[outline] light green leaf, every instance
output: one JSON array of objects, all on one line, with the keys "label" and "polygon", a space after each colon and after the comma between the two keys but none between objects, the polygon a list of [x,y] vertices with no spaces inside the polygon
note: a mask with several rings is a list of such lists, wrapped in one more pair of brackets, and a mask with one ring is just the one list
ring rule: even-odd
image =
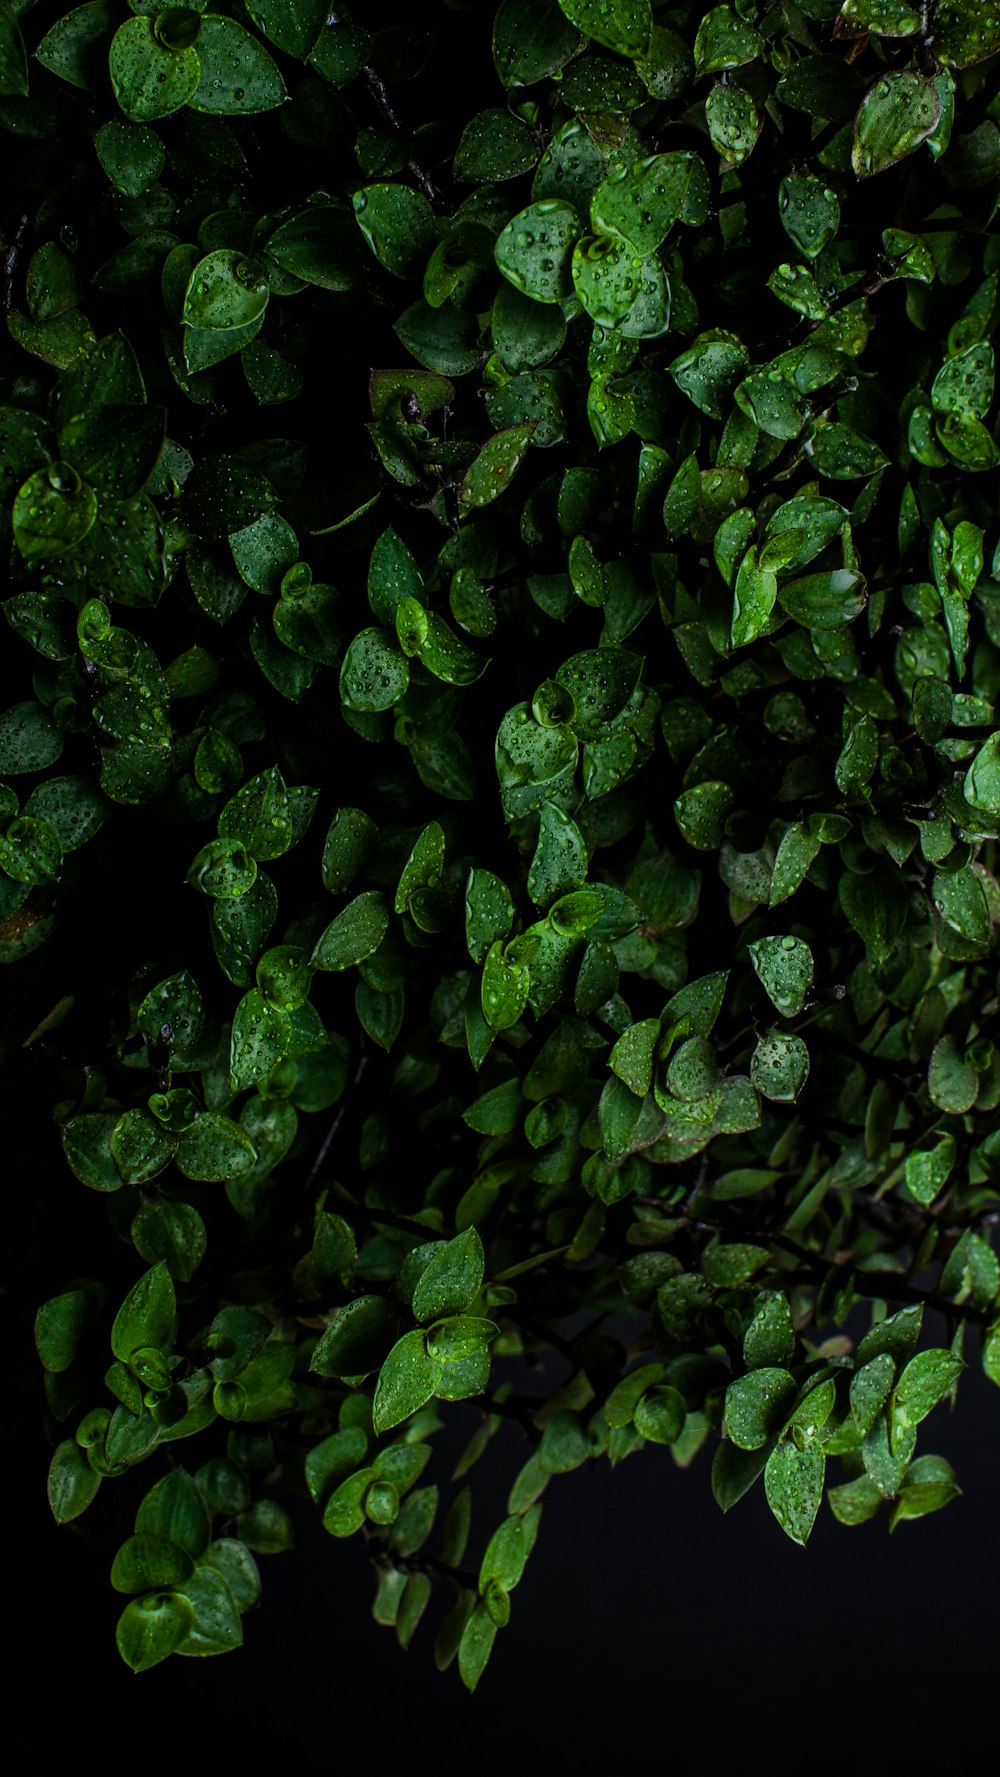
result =
[{"label": "light green leaf", "polygon": [[939,121],[941,109],[940,98],[932,81],[906,69],[886,71],[865,95],[855,121],[851,159],[855,174],[860,178],[880,173],[914,151],[932,132]]},{"label": "light green leaf", "polygon": [[790,1440],[778,1445],[769,1456],[764,1472],[765,1492],[769,1506],[781,1527],[794,1542],[804,1546],[813,1527],[822,1497],[825,1472],[825,1454],[817,1443],[810,1441],[801,1450]]},{"label": "light green leaf", "polygon": [[443,1360],[429,1355],[424,1331],[414,1330],[397,1341],[381,1366],[373,1403],[373,1422],[378,1435],[401,1423],[420,1408],[434,1393],[444,1366]]}]

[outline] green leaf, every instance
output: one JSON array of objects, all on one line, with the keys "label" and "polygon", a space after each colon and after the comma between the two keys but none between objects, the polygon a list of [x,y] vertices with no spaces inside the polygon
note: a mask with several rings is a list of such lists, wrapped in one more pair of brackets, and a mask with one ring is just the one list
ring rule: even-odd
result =
[{"label": "green leaf", "polygon": [[361,1426],[347,1426],[311,1448],[305,1457],[305,1474],[310,1493],[315,1503],[322,1506],[332,1487],[344,1476],[356,1470],[365,1460],[368,1449],[368,1440]]},{"label": "green leaf", "polygon": [[783,179],[779,188],[779,207],[782,224],[795,246],[810,259],[816,258],[835,237],[840,223],[840,206],[836,193],[812,173],[791,173]]},{"label": "green leaf", "polygon": [[744,646],[758,636],[766,626],[777,598],[777,577],[773,569],[759,566],[759,552],[752,546],[742,560],[735,580],[733,613],[730,631],[730,643],[734,648]]},{"label": "green leaf", "polygon": [[716,419],[723,419],[728,411],[734,390],[744,377],[749,367],[749,356],[745,347],[735,334],[716,329],[699,334],[693,344],[669,365],[669,371],[678,386],[697,408]]},{"label": "green leaf", "polygon": [[855,1372],[850,1382],[850,1401],[852,1418],[862,1435],[866,1435],[871,1429],[882,1410],[892,1389],[896,1368],[893,1355],[887,1350],[872,1357]]},{"label": "green leaf", "polygon": [[918,1342],[924,1309],[920,1303],[899,1310],[891,1316],[876,1321],[858,1343],[856,1357],[858,1364],[867,1363],[871,1358],[883,1352],[889,1352],[897,1363],[905,1362]]},{"label": "green leaf", "polygon": [[197,262],[191,274],[184,297],[182,319],[188,326],[220,332],[244,327],[263,313],[268,303],[269,285],[261,267],[241,253],[225,248],[213,251]]},{"label": "green leaf", "polygon": [[890,1408],[894,1437],[897,1430],[915,1426],[923,1420],[952,1388],[965,1366],[964,1362],[952,1352],[944,1349],[932,1349],[920,1352],[910,1359],[896,1384]]},{"label": "green leaf", "polygon": [[474,1300],[482,1284],[485,1261],[481,1239],[475,1228],[470,1226],[434,1255],[418,1281],[412,1303],[414,1317],[419,1321],[435,1320],[443,1316],[461,1314]]},{"label": "green leaf", "polygon": [[75,1360],[81,1340],[97,1311],[100,1301],[100,1292],[91,1286],[71,1290],[51,1299],[39,1307],[35,1317],[34,1333],[36,1350],[45,1369],[51,1373],[59,1373],[68,1369]]},{"label": "green leaf", "polygon": [[486,1548],[479,1568],[478,1583],[480,1595],[485,1596],[490,1583],[499,1584],[508,1593],[513,1590],[522,1578],[529,1552],[528,1540],[525,1534],[524,1520],[517,1514],[505,1519],[493,1533]]},{"label": "green leaf", "polygon": [[238,899],[253,887],[257,875],[257,863],[245,844],[237,838],[222,838],[208,843],[196,854],[187,874],[188,883],[214,899]]},{"label": "green leaf", "polygon": [[976,754],[966,772],[963,784],[963,795],[972,807],[987,813],[1000,816],[1000,732],[991,735]]},{"label": "green leaf", "polygon": [[[832,479],[850,479],[867,478],[886,466],[888,459],[876,443],[866,436],[839,422],[830,422],[815,426],[812,442],[812,460],[821,474]],[[829,595],[833,600],[837,595],[832,588]],[[841,596],[849,594],[850,589],[845,587]]]},{"label": "green leaf", "polygon": [[994,14],[987,0],[938,0],[932,22],[934,55],[947,67],[959,68],[980,62],[1000,50],[1000,21]]},{"label": "green leaf", "polygon": [[396,1317],[391,1303],[381,1296],[367,1295],[358,1298],[335,1312],[329,1326],[315,1346],[309,1367],[322,1375],[362,1377],[380,1366],[392,1343],[396,1327]]},{"label": "green leaf", "polygon": [[756,1450],[784,1425],[798,1390],[794,1377],[782,1367],[762,1366],[731,1382],[726,1392],[725,1407],[725,1430],[734,1443],[744,1450]]},{"label": "green leaf", "polygon": [[468,468],[459,490],[459,500],[466,509],[489,504],[504,492],[525,458],[537,425],[536,420],[508,427],[489,438]]},{"label": "green leaf", "polygon": [[582,231],[580,216],[572,205],[556,198],[547,198],[534,203],[518,213],[501,232],[495,248],[496,263],[502,274],[515,289],[536,302],[556,303],[572,293],[572,251]]},{"label": "green leaf", "polygon": [[809,1074],[810,1062],[808,1049],[801,1037],[776,1027],[758,1039],[750,1063],[750,1080],[754,1087],[770,1100],[781,1103],[795,1102],[803,1089]]},{"label": "green leaf", "polygon": [[740,86],[720,83],[713,87],[705,102],[705,115],[712,144],[720,156],[725,170],[740,165],[752,153],[761,132],[763,119],[751,93]]},{"label": "green leaf", "polygon": [[156,1538],[163,1538],[184,1550],[196,1560],[204,1553],[209,1543],[210,1523],[203,1499],[192,1477],[182,1468],[177,1468],[152,1487],[140,1504],[135,1522],[136,1534]]},{"label": "green leaf", "polygon": [[141,1110],[125,1112],[119,1119],[110,1137],[110,1149],[123,1179],[130,1184],[143,1184],[159,1175],[173,1159],[175,1140],[153,1117]]},{"label": "green leaf", "polygon": [[362,810],[350,806],[338,809],[332,820],[325,839],[322,858],[322,871],[324,886],[333,894],[345,892],[365,867],[377,846],[377,828],[369,816]]},{"label": "green leaf", "polygon": [[110,405],[97,411],[70,419],[60,432],[60,449],[85,477],[100,499],[128,500],[140,492],[152,474],[163,447],[165,414],[163,409],[149,406]]},{"label": "green leaf", "polygon": [[855,1479],[840,1486],[828,1490],[828,1502],[837,1520],[845,1525],[852,1525],[866,1521],[877,1512],[883,1501],[883,1494],[874,1482],[866,1475],[860,1475]]},{"label": "green leaf", "polygon": [[484,1603],[479,1602],[462,1630],[458,1648],[459,1670],[462,1681],[470,1692],[475,1691],[491,1653],[497,1630],[497,1624]]},{"label": "green leaf", "polygon": [[887,956],[906,924],[908,908],[908,895],[905,885],[896,874],[883,868],[864,875],[847,872],[840,878],[839,889],[840,904],[850,924],[879,961]]},{"label": "green leaf", "polygon": [[205,1225],[199,1212],[187,1203],[162,1200],[155,1203],[144,1204],[137,1213],[131,1226],[131,1239],[140,1255],[150,1263],[165,1262],[174,1278],[185,1282],[190,1281],[205,1255],[207,1244]]},{"label": "green leaf", "polygon": [[250,1551],[244,1542],[233,1537],[225,1537],[212,1542],[201,1559],[200,1566],[218,1573],[226,1585],[239,1613],[252,1608],[260,1602],[261,1588],[259,1571]]},{"label": "green leaf", "polygon": [[683,1431],[687,1410],[683,1394],[667,1384],[649,1389],[636,1404],[633,1419],[635,1429],[644,1438],[657,1444],[670,1445],[675,1444]]},{"label": "green leaf", "polygon": [[465,126],[453,162],[453,176],[460,182],[479,184],[483,181],[502,182],[525,172],[533,166],[539,154],[539,143],[534,133],[526,124],[501,106],[480,113]]},{"label": "green leaf", "polygon": [[765,937],[747,946],[748,954],[758,977],[776,1009],[785,1017],[796,1016],[804,1007],[806,995],[813,982],[814,966],[811,949],[802,939],[787,935]]},{"label": "green leaf", "polygon": [[705,851],[717,851],[725,836],[726,823],[734,805],[734,794],[728,783],[718,780],[706,780],[683,792],[674,802],[674,814],[678,829],[687,843],[695,849]]},{"label": "green leaf", "polygon": [[114,1161],[110,1146],[110,1137],[118,1121],[117,1113],[85,1113],[69,1119],[62,1127],[62,1144],[67,1161],[77,1178],[91,1189],[101,1191],[115,1191],[121,1188],[123,1181]]},{"label": "green leaf", "polygon": [[[39,771],[58,760],[63,748],[63,736],[47,712],[37,703],[30,701],[11,705],[0,717],[0,770],[6,776]],[[38,818],[39,811],[30,818]]]},{"label": "green leaf", "polygon": [[1000,1289],[1000,1265],[988,1241],[967,1227],[957,1241],[942,1270],[938,1283],[939,1294],[956,1303],[970,1300],[977,1311],[982,1312],[991,1307]]},{"label": "green leaf", "polygon": [[935,377],[931,387],[931,403],[936,413],[985,420],[993,399],[995,376],[995,362],[992,348],[987,341],[976,341],[965,349],[949,356]]},{"label": "green leaf", "polygon": [[207,1111],[198,1114],[181,1135],[176,1154],[176,1164],[184,1177],[205,1182],[220,1182],[237,1177],[251,1168],[257,1159],[257,1151],[249,1137],[233,1120],[218,1112]]},{"label": "green leaf", "polygon": [[278,1064],[287,1052],[291,1042],[291,1028],[287,1012],[270,1003],[258,988],[254,988],[240,999],[233,1018],[230,1054],[230,1075],[234,1090],[241,1090],[268,1075]]},{"label": "green leaf", "polygon": [[533,0],[503,0],[493,24],[493,56],[498,75],[505,87],[531,86],[537,81],[558,72],[579,45],[579,36],[557,5],[555,0],[545,0],[539,5]]},{"label": "green leaf", "polygon": [[148,1270],[132,1288],[116,1315],[111,1334],[111,1347],[115,1356],[127,1364],[137,1349],[149,1347],[169,1350],[173,1336],[176,1308],[173,1283],[166,1265],[162,1261]]},{"label": "green leaf", "polygon": [[326,928],[317,942],[310,959],[310,967],[326,971],[345,969],[361,962],[378,949],[388,929],[390,916],[385,896],[378,890],[367,890],[356,896],[350,903]]},{"label": "green leaf", "polygon": [[197,1045],[204,1022],[204,1006],[201,993],[193,977],[185,970],[160,982],[145,995],[137,1010],[137,1022],[141,1033],[149,1044],[155,1044],[163,1034],[164,1025],[169,1027],[168,1040],[172,1051],[179,1057]]},{"label": "green leaf", "polygon": [[258,114],[283,104],[289,98],[275,61],[254,36],[234,20],[212,12],[202,19],[196,54],[201,68],[196,88],[188,101],[193,111],[224,116]]},{"label": "green leaf", "polygon": [[590,213],[592,227],[601,233],[620,236],[640,258],[657,250],[682,212],[689,195],[689,188],[700,164],[694,156],[677,152],[652,156],[614,172],[598,189],[591,200]]},{"label": "green leaf", "polygon": [[32,560],[52,557],[66,553],[82,541],[93,525],[97,516],[97,500],[93,489],[68,462],[54,462],[48,469],[36,471],[20,488],[14,502],[13,519],[15,542],[22,555]]},{"label": "green leaf", "polygon": [[928,1068],[928,1090],[932,1101],[940,1110],[958,1115],[970,1109],[975,1102],[979,1088],[979,1076],[975,1068],[967,1061],[953,1036],[947,1035],[938,1039],[932,1051]]},{"label": "green leaf", "polygon": [[905,1162],[905,1180],[907,1189],[914,1199],[925,1206],[929,1206],[944,1187],[951,1173],[956,1157],[956,1143],[953,1135],[946,1135],[931,1149],[917,1151],[908,1155]]},{"label": "green leaf", "polygon": [[772,907],[788,899],[803,882],[809,869],[821,850],[821,841],[797,823],[786,828],[778,847],[773,864],[768,905]]},{"label": "green leaf", "polygon": [[56,1522],[62,1524],[79,1517],[87,1508],[96,1494],[101,1478],[89,1462],[86,1450],[74,1439],[68,1439],[59,1443],[53,1453],[49,1466],[47,1488],[49,1504]]},{"label": "green leaf", "polygon": [[494,1030],[508,1029],[517,1023],[527,1003],[530,986],[530,978],[527,968],[514,966],[505,959],[503,941],[497,940],[491,945],[484,964],[480,997],[483,1015]]},{"label": "green leaf", "polygon": [[596,42],[623,55],[638,56],[645,55],[649,47],[652,25],[649,0],[559,0],[560,8],[570,22]]},{"label": "green leaf", "polygon": [[761,1299],[752,1320],[748,1323],[743,1340],[743,1359],[751,1369],[766,1367],[782,1368],[791,1362],[795,1348],[795,1338],[788,1298],[781,1292],[770,1292]]},{"label": "green leaf", "polygon": [[878,744],[877,729],[871,717],[864,715],[851,725],[834,769],[835,780],[839,789],[845,794],[856,793],[864,799],[866,795],[866,788],[877,762]]},{"label": "green leaf", "polygon": [[239,1533],[242,1541],[249,1549],[262,1554],[279,1553],[294,1546],[294,1530],[291,1518],[287,1511],[275,1501],[270,1499],[259,1499],[239,1520]]},{"label": "green leaf", "polygon": [[193,1621],[176,1650],[180,1655],[209,1656],[226,1652],[242,1644],[243,1635],[235,1602],[223,1575],[207,1565],[201,1565],[175,1596],[185,1601],[193,1610]]},{"label": "green leaf", "polygon": [[834,630],[853,621],[865,607],[866,591],[864,578],[854,570],[839,569],[828,572],[809,575],[781,586],[777,595],[779,602],[788,615],[807,629]]},{"label": "green leaf", "polygon": [[635,1095],[644,1096],[650,1089],[653,1073],[655,1049],[660,1039],[660,1019],[647,1019],[628,1027],[618,1038],[609,1057],[609,1064],[614,1072]]},{"label": "green leaf", "polygon": [[27,57],[24,44],[14,12],[7,0],[0,7],[0,95],[27,95],[29,86]]},{"label": "green leaf", "polygon": [[614,327],[624,320],[640,293],[643,271],[641,259],[628,242],[604,234],[583,237],[574,246],[571,269],[575,294],[593,321],[603,327]]},{"label": "green leaf", "polygon": [[717,1446],[712,1465],[711,1478],[713,1497],[723,1512],[729,1511],[749,1490],[763,1472],[768,1456],[766,1446],[752,1451],[743,1450],[726,1438]]},{"label": "green leaf", "polygon": [[435,1386],[435,1393],[447,1400],[460,1400],[483,1391],[488,1384],[490,1369],[489,1343],[498,1335],[499,1328],[493,1321],[469,1315],[447,1317],[432,1324],[426,1331],[426,1350],[428,1358],[443,1365]]},{"label": "green leaf", "polygon": [[302,61],[307,60],[327,20],[328,7],[325,0],[248,0],[247,10],[253,21],[278,48]]},{"label": "green leaf", "polygon": [[920,28],[920,15],[903,0],[844,0],[842,14],[847,21],[865,31],[873,31],[880,35],[905,37],[916,34]]},{"label": "green leaf", "polygon": [[771,1453],[764,1468],[765,1492],[768,1504],[781,1527],[793,1541],[804,1547],[813,1527],[822,1498],[825,1470],[825,1458],[822,1448],[812,1440],[800,1449],[791,1440],[780,1443]]},{"label": "green leaf", "polygon": [[910,1464],[903,1484],[892,1507],[889,1522],[890,1534],[902,1519],[920,1517],[941,1509],[961,1493],[950,1465],[943,1457],[925,1456]]},{"label": "green leaf", "polygon": [[407,1419],[430,1399],[441,1376],[444,1361],[429,1355],[425,1334],[420,1329],[406,1334],[396,1342],[381,1366],[373,1404],[373,1420],[376,1432],[380,1435]]},{"label": "green leaf", "polygon": [[342,701],[351,709],[367,712],[387,710],[401,701],[407,690],[410,672],[408,662],[394,638],[386,637],[380,629],[371,627],[361,631],[349,645],[341,668],[340,683]]},{"label": "green leaf", "polygon": [[426,197],[408,186],[391,182],[366,185],[355,192],[352,200],[356,220],[373,253],[392,274],[402,280],[421,276],[427,259],[437,240],[437,226],[434,213]]},{"label": "green leaf", "polygon": [[154,1534],[139,1534],[131,1537],[117,1551],[111,1570],[111,1584],[118,1592],[139,1593],[165,1586],[173,1586],[189,1578],[195,1568],[191,1556],[184,1548],[162,1536]]},{"label": "green leaf", "polygon": [[117,29],[111,44],[109,61],[112,86],[121,110],[132,123],[147,123],[175,112],[192,100],[198,88],[202,73],[198,52],[194,48],[166,49],[157,37],[152,19],[140,16],[128,19]]},{"label": "green leaf", "polygon": [[940,98],[933,82],[907,70],[892,70],[885,73],[865,95],[855,121],[851,159],[854,172],[860,178],[880,173],[914,151],[935,129],[941,114]]},{"label": "green leaf", "polygon": [[194,1624],[194,1607],[182,1593],[155,1593],[129,1603],[118,1620],[115,1633],[117,1648],[124,1662],[135,1672],[145,1671],[156,1665],[178,1649]]},{"label": "green leaf", "polygon": [[129,197],[138,197],[149,188],[158,177],[164,165],[165,151],[162,143],[155,131],[141,124],[128,124],[115,120],[100,126],[95,137],[95,148],[102,167],[116,189]]},{"label": "green leaf", "polygon": [[268,861],[283,855],[304,836],[312,817],[318,792],[305,786],[287,787],[279,769],[275,766],[248,780],[223,808],[218,823],[220,837],[242,843],[257,862]]},{"label": "green leaf", "polygon": [[106,68],[107,40],[114,27],[116,10],[108,0],[90,0],[90,3],[74,8],[57,20],[43,37],[34,53],[37,60],[52,73],[78,87],[93,92]]}]

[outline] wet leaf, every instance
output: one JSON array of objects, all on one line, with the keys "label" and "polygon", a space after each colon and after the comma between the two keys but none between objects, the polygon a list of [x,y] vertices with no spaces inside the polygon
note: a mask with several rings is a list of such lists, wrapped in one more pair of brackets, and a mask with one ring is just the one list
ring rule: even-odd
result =
[{"label": "wet leaf", "polygon": [[807,1046],[800,1037],[775,1028],[758,1039],[750,1063],[750,1077],[752,1084],[767,1098],[778,1103],[791,1103],[796,1101],[808,1078],[810,1063]]},{"label": "wet leaf", "polygon": [[426,260],[436,241],[437,229],[433,210],[423,194],[406,185],[390,182],[380,182],[363,187],[354,193],[353,206],[356,220],[373,253],[390,272],[400,279],[414,278],[421,274]]},{"label": "wet leaf", "polygon": [[500,182],[513,178],[529,170],[538,158],[539,146],[537,138],[528,126],[501,106],[482,112],[466,125],[456,151],[453,163],[454,178],[464,183]]},{"label": "wet leaf", "polygon": [[724,167],[734,167],[743,163],[753,151],[761,132],[763,120],[751,93],[736,84],[720,84],[713,87],[705,102],[705,115],[712,144],[720,156]]},{"label": "wet leaf", "polygon": [[784,1016],[795,1016],[802,1010],[806,995],[813,980],[814,967],[812,954],[808,945],[801,939],[788,935],[761,938],[748,946],[748,953],[761,983],[775,1007]]},{"label": "wet leaf", "polygon": [[937,0],[932,23],[934,53],[945,66],[958,68],[977,63],[1000,50],[1000,20],[995,17],[987,0]]},{"label": "wet leaf", "polygon": [[652,26],[649,0],[559,0],[561,10],[569,20],[594,41],[624,55],[643,55],[648,50]]},{"label": "wet leaf", "polygon": [[812,1441],[800,1449],[790,1440],[779,1444],[769,1457],[764,1472],[765,1492],[769,1506],[781,1527],[794,1542],[804,1546],[811,1532],[822,1499],[825,1470],[825,1458],[822,1448]]},{"label": "wet leaf", "polygon": [[857,177],[871,176],[884,171],[912,152],[932,133],[940,118],[940,98],[932,81],[906,70],[890,70],[866,94],[856,117],[851,160]]},{"label": "wet leaf", "polygon": [[571,268],[573,250],[582,231],[581,219],[572,205],[558,198],[543,198],[520,212],[505,227],[497,240],[495,252],[498,269],[513,287],[536,302],[555,303],[571,294],[573,286]]},{"label": "wet leaf", "polygon": [[127,19],[116,31],[110,50],[110,73],[115,96],[123,113],[132,123],[147,123],[174,113],[194,99],[203,74],[198,53],[193,47],[170,51],[157,38],[152,19],[140,16]]}]

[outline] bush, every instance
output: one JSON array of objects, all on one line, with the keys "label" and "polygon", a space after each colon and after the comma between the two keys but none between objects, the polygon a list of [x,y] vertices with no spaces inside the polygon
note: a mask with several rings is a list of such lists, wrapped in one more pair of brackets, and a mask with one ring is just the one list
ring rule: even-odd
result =
[{"label": "bush", "polygon": [[[661,1445],[684,1467],[705,1447],[723,1511],[760,1479],[779,1527],[804,1544],[824,1496],[842,1524],[923,1516],[959,1492],[948,1461],[916,1450],[920,1422],[957,1388],[970,1328],[988,1374],[1000,1381],[1000,1273],[987,1233],[1000,1204],[996,839],[1000,836],[1000,561],[993,403],[1000,24],[982,0],[808,0],[701,6],[633,0],[428,0],[328,12],[325,0],[60,5],[0,3],[0,109],[9,167],[0,466],[11,578],[1,755],[0,942],[18,1027],[7,1061],[26,1141],[61,1168],[54,1200],[70,1223],[93,1191],[88,1239],[61,1260],[35,1324],[53,1448],[48,1492],[57,1522],[76,1520],[110,1479],[133,1524],[114,1560],[119,1652],[132,1668],[236,1647],[261,1588],[255,1560],[291,1543],[290,1500],[311,1498],[333,1537],[364,1536],[378,1577],[374,1613],[407,1646],[434,1592],[434,1659],[475,1687],[534,1542],[552,1476]],[[505,1517],[468,1557],[472,1469],[505,1419],[528,1441]],[[459,1419],[473,1434],[451,1478],[434,1470],[435,1434]],[[925,1308],[944,1316],[946,1346],[920,1345]]]}]

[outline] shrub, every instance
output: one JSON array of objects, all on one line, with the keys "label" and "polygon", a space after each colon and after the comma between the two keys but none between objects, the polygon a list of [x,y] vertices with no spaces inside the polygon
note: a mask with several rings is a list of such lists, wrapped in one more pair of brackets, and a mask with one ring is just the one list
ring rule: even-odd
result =
[{"label": "shrub", "polygon": [[[39,1144],[63,1169],[59,1200],[95,1192],[92,1264],[70,1258],[36,1317],[53,1448],[48,1492],[57,1522],[76,1520],[111,1479],[136,1515],[110,1574],[124,1602],[117,1647],[132,1668],[234,1648],[261,1587],[255,1560],[291,1543],[290,1498],[311,1498],[333,1537],[364,1536],[378,1577],[374,1614],[407,1646],[434,1591],[435,1659],[475,1687],[533,1545],[552,1476],[661,1445],[684,1467],[705,1447],[724,1511],[760,1479],[780,1528],[805,1544],[823,1497],[842,1524],[920,1517],[959,1492],[948,1462],[916,1449],[921,1421],[956,1390],[971,1328],[988,1374],[1000,1381],[1000,1272],[988,1238],[1000,1201],[996,839],[1000,833],[1000,573],[993,407],[1000,26],[984,0],[741,0],[711,8],[636,0],[429,1],[327,12],[326,1],[1,3],[0,71],[8,198],[0,465],[10,584],[1,760],[0,947],[32,1072]],[[505,1516],[467,1564],[472,1469],[506,1419],[528,1440]],[[478,1425],[450,1480],[434,1469],[435,1436],[458,1413]],[[944,1315],[947,1345],[921,1343],[925,1307]]]}]

